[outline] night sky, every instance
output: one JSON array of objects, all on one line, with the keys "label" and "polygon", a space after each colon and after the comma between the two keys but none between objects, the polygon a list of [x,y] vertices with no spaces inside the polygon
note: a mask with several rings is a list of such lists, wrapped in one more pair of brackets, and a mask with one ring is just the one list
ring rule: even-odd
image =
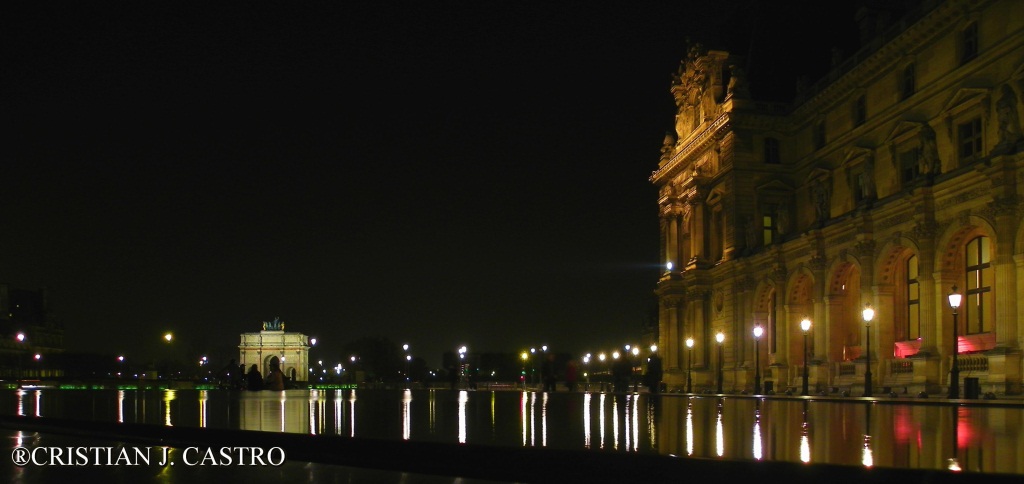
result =
[{"label": "night sky", "polygon": [[[236,359],[239,333],[261,329],[261,322],[280,317],[290,330],[317,337],[328,355],[360,336],[385,336],[439,366],[441,353],[465,344],[473,351],[513,352],[542,344],[576,354],[638,341],[642,324],[653,316],[659,256],[656,190],[648,180],[675,112],[668,86],[690,39],[750,56],[750,87],[760,97],[791,95],[796,69],[820,75],[840,34],[852,29],[852,9],[818,1],[787,2],[784,11],[754,2],[675,2],[77,2],[10,2],[0,8],[3,70],[0,103],[4,131],[0,233],[0,282],[22,289],[48,288],[53,317],[64,325],[66,349],[142,356],[158,347],[162,332],[175,331],[182,352]],[[804,25],[796,37],[796,24],[821,17],[830,23]]]}]

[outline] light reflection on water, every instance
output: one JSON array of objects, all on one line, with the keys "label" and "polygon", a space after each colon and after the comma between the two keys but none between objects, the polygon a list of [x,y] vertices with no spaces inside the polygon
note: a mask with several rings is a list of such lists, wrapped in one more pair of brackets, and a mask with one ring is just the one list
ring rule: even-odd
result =
[{"label": "light reflection on water", "polygon": [[765,460],[926,469],[958,468],[970,472],[1024,473],[1024,406],[957,406],[904,403],[702,396],[511,391],[389,390],[289,390],[282,392],[233,392],[217,390],[79,390],[37,389],[0,392],[0,413],[48,417],[192,427],[205,427],[373,438],[566,449],[613,449],[620,452],[647,453],[720,459]]}]

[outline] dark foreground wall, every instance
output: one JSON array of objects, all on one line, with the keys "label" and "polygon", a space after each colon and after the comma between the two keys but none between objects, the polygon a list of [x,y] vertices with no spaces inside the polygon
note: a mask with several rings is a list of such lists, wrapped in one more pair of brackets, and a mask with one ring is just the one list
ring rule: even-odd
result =
[{"label": "dark foreground wall", "polygon": [[16,430],[66,435],[106,442],[121,442],[138,445],[177,447],[281,447],[289,460],[423,474],[515,482],[657,483],[680,482],[736,482],[763,480],[836,484],[896,483],[1024,482],[1021,475],[960,473],[932,470],[889,469],[779,462],[726,461],[595,450],[570,451],[527,447],[522,448],[350,438],[331,435],[315,435],[222,429],[171,427],[155,425],[91,422],[59,419],[0,416],[0,427]]}]

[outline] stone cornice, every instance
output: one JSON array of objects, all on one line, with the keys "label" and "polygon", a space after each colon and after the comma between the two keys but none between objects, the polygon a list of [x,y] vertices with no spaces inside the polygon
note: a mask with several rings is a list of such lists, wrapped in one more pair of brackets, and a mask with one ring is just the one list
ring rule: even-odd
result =
[{"label": "stone cornice", "polygon": [[717,118],[701,132],[697,135],[691,138],[688,143],[676,152],[669,160],[666,164],[653,172],[649,179],[653,183],[657,183],[662,182],[665,178],[678,171],[684,160],[694,153],[702,150],[718,138],[718,133],[729,129],[731,125],[730,118],[730,113],[726,112]]},{"label": "stone cornice", "polygon": [[880,49],[864,54],[862,60],[856,57],[846,60],[855,64],[851,69],[833,81],[821,87],[819,91],[795,107],[793,112],[795,119],[814,120],[814,114],[820,112],[824,106],[831,106],[843,100],[867,79],[872,78],[885,71],[885,67],[898,62],[906,56],[908,52],[916,52],[918,46],[926,42],[963,18],[963,11],[976,9],[981,4],[988,3],[989,0],[946,0],[928,12],[894,38],[884,43]]}]

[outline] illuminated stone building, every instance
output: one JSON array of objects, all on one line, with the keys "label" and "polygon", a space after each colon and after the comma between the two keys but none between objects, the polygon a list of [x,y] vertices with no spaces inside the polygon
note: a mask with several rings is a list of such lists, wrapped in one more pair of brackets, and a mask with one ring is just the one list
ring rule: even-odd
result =
[{"label": "illuminated stone building", "polygon": [[308,336],[298,332],[285,332],[285,324],[276,318],[272,321],[263,323],[263,329],[258,332],[242,333],[239,347],[240,355],[239,360],[248,372],[251,365],[256,364],[265,378],[268,373],[272,361],[276,361],[287,378],[293,381],[308,381],[309,366],[308,357],[310,344]]},{"label": "illuminated stone building", "polygon": [[[658,187],[664,270],[656,289],[659,301],[658,341],[669,389],[684,390],[689,373],[694,391],[751,392],[760,374],[765,390],[800,392],[806,375],[810,393],[845,391],[862,395],[868,369],[874,395],[887,391],[938,394],[948,391],[956,344],[960,381],[970,377],[984,393],[1021,394],[1024,308],[1024,142],[1021,129],[1024,93],[1024,3],[1016,0],[935,0],[918,2],[903,19],[871,34],[871,11],[860,11],[864,47],[844,62],[836,60],[825,79],[798,91],[794,103],[776,104],[752,99],[738,56],[692,44],[670,88],[677,105],[675,135],[667,135],[659,164],[649,179]],[[947,298],[955,286],[963,299],[955,317]],[[870,325],[866,325],[861,311],[869,304],[875,311]],[[762,326],[764,335],[755,343],[753,328]],[[800,324],[806,317],[812,325],[805,333]]]}]

